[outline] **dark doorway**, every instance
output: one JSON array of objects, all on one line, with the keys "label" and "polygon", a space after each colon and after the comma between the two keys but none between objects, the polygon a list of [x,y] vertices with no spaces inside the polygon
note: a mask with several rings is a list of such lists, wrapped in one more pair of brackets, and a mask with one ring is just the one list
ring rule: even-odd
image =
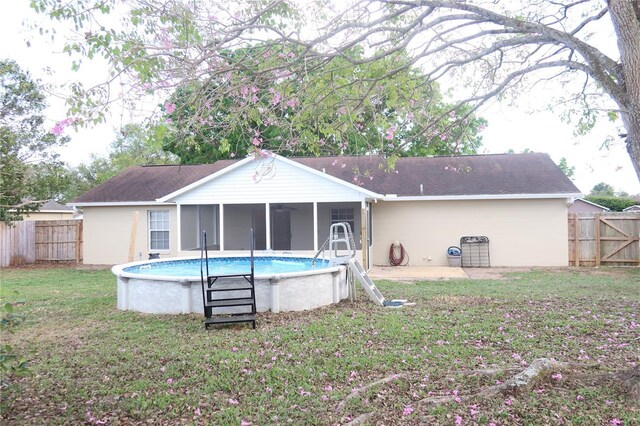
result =
[{"label": "dark doorway", "polygon": [[275,250],[291,250],[291,211],[286,208],[275,208],[271,210],[271,222],[272,244],[272,248]]}]

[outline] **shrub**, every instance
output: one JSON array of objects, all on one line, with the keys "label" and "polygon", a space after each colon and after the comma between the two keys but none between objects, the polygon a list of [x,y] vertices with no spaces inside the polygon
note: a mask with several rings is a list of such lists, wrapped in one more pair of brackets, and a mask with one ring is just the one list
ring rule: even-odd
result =
[{"label": "shrub", "polygon": [[612,211],[616,211],[620,212],[624,209],[631,206],[635,205],[637,203],[635,201],[629,198],[623,197],[601,196],[588,196],[584,198],[589,201],[608,208]]}]

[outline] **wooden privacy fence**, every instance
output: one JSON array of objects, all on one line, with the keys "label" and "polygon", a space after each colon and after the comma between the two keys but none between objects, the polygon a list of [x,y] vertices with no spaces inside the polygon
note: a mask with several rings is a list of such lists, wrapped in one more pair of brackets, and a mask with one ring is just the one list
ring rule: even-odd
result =
[{"label": "wooden privacy fence", "polygon": [[569,214],[569,264],[573,266],[640,266],[640,213],[589,213]]},{"label": "wooden privacy fence", "polygon": [[15,222],[13,226],[9,226],[0,221],[0,267],[15,266],[19,266],[25,264],[36,262],[35,247],[35,222],[31,221],[22,221],[20,222]]},{"label": "wooden privacy fence", "polygon": [[27,221],[15,222],[11,227],[0,222],[0,267],[17,266],[38,261],[71,261],[80,262],[82,258],[82,248],[83,240],[82,236],[83,224],[81,220],[59,220],[55,221]]}]

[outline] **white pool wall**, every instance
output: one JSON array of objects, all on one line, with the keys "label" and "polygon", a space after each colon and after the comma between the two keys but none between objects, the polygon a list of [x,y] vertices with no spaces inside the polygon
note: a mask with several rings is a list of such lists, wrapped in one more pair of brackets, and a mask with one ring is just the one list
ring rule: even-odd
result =
[{"label": "white pool wall", "polygon": [[[256,308],[258,312],[280,312],[309,310],[339,302],[349,297],[345,269],[345,265],[315,270],[268,275],[256,275],[254,280],[256,296]],[[197,313],[204,314],[200,277],[177,277],[144,275],[125,272],[124,268],[142,264],[185,259],[184,257],[157,261],[136,262],[114,266],[111,271],[117,276],[117,309],[160,314],[180,314]],[[224,284],[226,278],[220,278],[217,283]]]}]

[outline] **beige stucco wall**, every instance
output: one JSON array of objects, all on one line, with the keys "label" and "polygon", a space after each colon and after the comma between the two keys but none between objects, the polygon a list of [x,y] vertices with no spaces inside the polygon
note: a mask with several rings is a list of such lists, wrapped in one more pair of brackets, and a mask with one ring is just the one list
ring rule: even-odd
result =
[{"label": "beige stucco wall", "polygon": [[372,260],[375,265],[388,265],[389,249],[394,240],[401,242],[409,255],[411,265],[425,265],[442,266],[447,265],[446,249],[450,246],[459,246],[460,236],[487,236],[490,240],[491,266],[567,266],[568,259],[567,203],[565,199],[548,199],[544,200],[505,200],[398,202],[379,202],[373,206],[373,237]]},{"label": "beige stucco wall", "polygon": [[23,215],[23,220],[30,221],[37,221],[42,220],[46,221],[61,220],[69,220],[73,219],[73,211],[64,212],[66,211],[62,211],[60,212],[33,212],[27,215]]},{"label": "beige stucco wall", "polygon": [[177,256],[176,206],[167,206],[142,206],[120,207],[84,207],[83,241],[84,250],[83,255],[85,264],[117,264],[127,262],[129,253],[133,215],[134,211],[139,211],[139,219],[135,239],[134,260],[143,260],[148,258],[149,251],[148,210],[169,210],[170,226],[170,251],[164,251],[152,250],[161,253],[161,257]]}]

